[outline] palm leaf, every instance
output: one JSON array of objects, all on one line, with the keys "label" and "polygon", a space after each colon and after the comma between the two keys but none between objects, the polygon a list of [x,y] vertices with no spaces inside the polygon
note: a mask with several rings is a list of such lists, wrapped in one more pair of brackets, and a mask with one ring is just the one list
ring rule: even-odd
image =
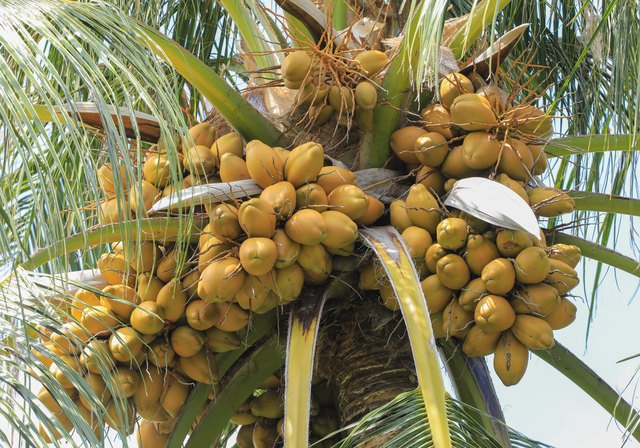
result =
[{"label": "palm leaf", "polygon": [[585,191],[572,191],[567,194],[574,199],[576,206],[576,210],[585,211],[591,211],[631,215],[636,216],[640,215],[640,200],[637,199],[598,193],[593,193]]},{"label": "palm leaf", "polygon": [[548,350],[537,350],[532,352],[552,366],[573,383],[579,387],[598,403],[615,419],[623,425],[629,431],[629,435],[640,442],[640,414],[633,407],[620,397],[618,393],[601,378],[588,366],[566,348],[556,341],[555,346]]},{"label": "palm leaf", "polygon": [[553,139],[548,142],[544,148],[549,157],[562,157],[592,153],[614,151],[633,151],[637,150],[637,140],[635,135],[588,135],[586,136],[571,136]]},{"label": "palm leaf", "polygon": [[254,350],[241,364],[220,390],[186,443],[184,448],[194,448],[210,446],[216,441],[228,421],[233,415],[235,411],[261,384],[266,378],[283,365],[284,357],[284,348],[280,343],[276,334]]},{"label": "palm leaf", "polygon": [[[167,448],[177,448],[183,446],[184,441],[207,400],[211,387],[212,386],[199,383],[191,392],[181,411],[176,424],[170,436],[167,446]],[[244,346],[236,350],[218,355],[216,359],[218,369],[218,373],[222,378],[240,357],[248,350],[272,331],[276,323],[276,311],[274,310],[266,314],[258,316],[254,319],[250,328],[242,339]]]},{"label": "palm leaf", "polygon": [[445,394],[432,327],[426,303],[413,262],[398,232],[393,227],[378,227],[359,231],[363,242],[372,249],[381,262],[398,300],[408,332],[417,374],[419,387],[422,393],[426,410],[429,417],[435,445],[440,448],[452,446],[449,426],[445,410]]}]

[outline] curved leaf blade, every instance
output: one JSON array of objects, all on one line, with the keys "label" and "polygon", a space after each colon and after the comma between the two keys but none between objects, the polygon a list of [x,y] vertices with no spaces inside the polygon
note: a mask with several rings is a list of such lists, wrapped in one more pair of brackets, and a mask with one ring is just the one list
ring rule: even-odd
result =
[{"label": "curved leaf blade", "polygon": [[640,145],[635,135],[623,135],[604,134],[600,135],[576,136],[570,136],[551,140],[545,145],[544,150],[550,158],[603,152],[616,151],[636,151],[640,149]]},{"label": "curved leaf blade", "polygon": [[623,214],[636,216],[640,216],[640,200],[626,197],[583,191],[571,191],[566,193],[575,200],[576,210],[601,212]]},{"label": "curved leaf blade", "polygon": [[619,394],[582,361],[565,347],[556,341],[555,346],[548,350],[535,350],[531,352],[536,355],[552,366],[573,383],[579,387],[598,403],[615,419],[624,426],[636,440],[640,442],[640,413],[618,395]]},{"label": "curved leaf blade", "polygon": [[391,226],[359,230],[362,241],[371,248],[380,260],[391,283],[400,305],[408,333],[414,359],[418,381],[431,427],[435,447],[444,448],[452,446],[448,420],[446,414],[445,391],[432,327],[423,292],[412,260],[398,232]]}]

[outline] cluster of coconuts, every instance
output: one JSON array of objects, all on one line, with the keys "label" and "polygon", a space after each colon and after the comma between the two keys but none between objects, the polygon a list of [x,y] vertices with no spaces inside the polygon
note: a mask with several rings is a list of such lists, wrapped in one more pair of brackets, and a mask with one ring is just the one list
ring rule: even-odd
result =
[{"label": "cluster of coconuts", "polygon": [[234,201],[207,205],[210,221],[200,237],[198,267],[201,275],[197,285],[197,296],[206,302],[223,303],[235,303],[243,309],[261,313],[291,302],[299,296],[304,284],[323,284],[332,273],[332,255],[345,256],[353,253],[358,235],[358,225],[370,225],[384,214],[384,205],[377,199],[357,187],[354,173],[336,166],[324,166],[324,150],[320,144],[308,142],[289,150],[273,148],[255,139],[246,145],[246,157],[241,161],[247,175],[263,188],[261,195],[239,202]]},{"label": "cluster of coconuts", "polygon": [[305,109],[305,121],[312,126],[322,126],[332,118],[338,125],[350,127],[355,122],[362,130],[371,130],[373,126],[373,111],[378,99],[377,91],[381,83],[377,75],[385,68],[389,61],[386,53],[376,50],[364,50],[351,59],[331,57],[324,54],[318,55],[302,50],[298,50],[289,53],[282,62],[281,74],[286,88],[298,91],[296,102],[297,106]]},{"label": "cluster of coconuts", "polygon": [[[284,438],[284,409],[283,394],[284,388],[280,378],[275,374],[264,381],[260,388],[236,410],[230,421],[239,426],[236,442],[239,448],[271,448],[280,445]],[[312,386],[310,417],[310,444],[315,443],[337,430],[339,426],[336,412],[332,404],[331,396],[325,381]],[[332,446],[332,443],[324,442],[316,446]]]},{"label": "cluster of coconuts", "polygon": [[[533,210],[537,216],[550,217],[573,211],[575,202],[561,190],[536,186],[535,176],[543,173],[548,166],[542,146],[551,133],[551,124],[542,111],[530,105],[510,105],[508,94],[495,86],[477,85],[459,72],[445,77],[440,86],[441,103],[430,105],[422,111],[422,126],[403,127],[392,135],[391,146],[395,154],[417,172],[416,182],[410,189],[406,198],[394,201],[390,206],[391,224],[401,233],[421,276],[423,290],[431,316],[436,337],[462,339],[462,350],[469,356],[485,356],[494,353],[494,369],[505,385],[513,385],[520,381],[527,367],[528,350],[548,349],[554,345],[553,331],[566,327],[575,319],[576,307],[565,295],[580,282],[575,267],[580,258],[580,249],[574,246],[559,244],[547,248],[543,233],[538,239],[523,231],[498,228],[460,211],[442,211],[439,199],[449,191],[458,179],[477,176],[488,177],[516,192]],[[360,286],[364,289],[377,289],[385,306],[394,311],[399,306],[389,283],[373,264],[361,273]]]},{"label": "cluster of coconuts", "polygon": [[[101,256],[97,264],[103,278],[109,285],[98,292],[79,289],[70,305],[71,320],[63,324],[59,331],[46,336],[45,346],[60,359],[49,359],[39,356],[55,378],[68,392],[81,412],[98,432],[103,426],[101,414],[106,425],[128,435],[134,432],[137,416],[141,417],[138,427],[139,447],[163,446],[171,431],[193,385],[197,382],[213,385],[218,379],[216,354],[240,348],[241,340],[236,332],[246,327],[249,321],[249,313],[233,303],[209,303],[198,299],[196,284],[199,278],[198,271],[180,272],[175,248],[161,247],[147,240],[136,250],[121,243],[112,243],[111,251]],[[97,412],[96,405],[74,387],[73,381],[65,374],[61,364],[83,376],[86,384],[99,399],[106,412]],[[47,390],[42,388],[38,397],[68,431],[74,426]],[[46,432],[42,426],[40,431],[47,440],[58,439],[62,434]],[[105,381],[104,375],[108,370],[110,378]]]},{"label": "cluster of coconuts", "polygon": [[538,185],[533,177],[544,173],[547,168],[547,157],[542,146],[552,134],[551,119],[536,107],[526,104],[512,104],[507,93],[495,85],[487,85],[479,76],[472,76],[473,82],[463,74],[454,73],[446,76],[440,84],[440,103],[431,104],[421,111],[421,126],[409,126],[401,128],[392,134],[390,143],[393,153],[412,170],[416,170],[416,183],[423,184],[433,195],[442,196],[451,190],[458,179],[481,176],[492,179],[510,188],[532,207],[538,216],[551,217],[572,212],[576,203],[563,191]]},{"label": "cluster of coconuts", "polygon": [[[213,385],[218,379],[215,354],[239,348],[241,343],[238,332],[248,325],[251,312],[260,314],[297,299],[305,284],[322,284],[332,272],[332,256],[352,254],[358,234],[358,225],[370,225],[384,214],[384,204],[356,186],[355,173],[337,166],[324,166],[324,149],[312,141],[289,150],[271,147],[255,139],[245,146],[238,134],[230,133],[217,138],[212,125],[200,124],[189,130],[195,145],[171,158],[161,149],[150,150],[142,168],[143,178],[136,187],[125,178],[125,172],[106,165],[99,170],[99,181],[107,196],[100,215],[103,224],[127,219],[130,213],[145,213],[158,198],[198,183],[253,179],[263,190],[258,197],[207,204],[204,208],[210,219],[197,244],[181,249],[171,243],[150,241],[113,243],[97,264],[107,286],[99,291],[78,290],[70,306],[70,320],[56,333],[42,332],[45,344],[59,359],[48,359],[34,350],[92,424],[102,432],[103,422],[127,435],[133,432],[137,416],[142,417],[138,426],[139,447],[163,446],[195,381]],[[106,412],[101,413],[79,392],[58,364],[63,363],[81,376],[101,400]],[[44,388],[39,397],[66,429],[73,426],[49,392]],[[255,434],[268,433],[268,425],[254,422]],[[41,431],[48,441],[62,436],[43,427]],[[176,160],[184,181],[173,182]],[[114,380],[107,384],[100,373],[107,371]],[[273,393],[267,392],[259,403],[268,400]]]}]

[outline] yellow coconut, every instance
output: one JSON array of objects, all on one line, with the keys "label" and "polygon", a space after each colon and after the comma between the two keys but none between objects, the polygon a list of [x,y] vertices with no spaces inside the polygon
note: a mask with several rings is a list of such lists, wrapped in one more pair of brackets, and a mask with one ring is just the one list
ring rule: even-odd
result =
[{"label": "yellow coconut", "polygon": [[130,319],[132,327],[139,332],[146,335],[154,335],[160,332],[164,326],[164,314],[163,310],[159,304],[153,301],[147,301],[141,303],[132,313]]},{"label": "yellow coconut", "polygon": [[119,285],[124,284],[133,285],[135,278],[135,272],[131,267],[125,258],[124,253],[120,252],[114,253],[106,253],[102,255],[97,262],[97,266],[103,278],[111,285]]},{"label": "yellow coconut", "polygon": [[214,325],[217,329],[228,332],[233,332],[241,330],[247,326],[249,319],[249,313],[236,304],[234,303],[218,303],[218,319]]},{"label": "yellow coconut", "polygon": [[474,318],[478,327],[488,333],[498,333],[509,329],[514,323],[516,318],[516,314],[512,306],[504,297],[490,294],[481,298],[476,307],[474,313]]},{"label": "yellow coconut", "polygon": [[100,206],[99,219],[102,224],[106,224],[117,223],[123,221],[130,220],[131,218],[129,211],[129,205],[126,199],[121,197],[117,197],[112,199],[106,200],[101,202]]},{"label": "yellow coconut", "polygon": [[518,314],[531,314],[542,317],[545,317],[552,313],[560,303],[561,299],[556,289],[549,285],[542,283],[524,286],[516,290],[512,299],[512,305]]},{"label": "yellow coconut", "polygon": [[238,349],[244,344],[235,333],[223,331],[216,328],[212,328],[206,331],[205,342],[210,351],[217,353],[222,353]]},{"label": "yellow coconut", "polygon": [[321,243],[327,238],[328,226],[322,214],[312,209],[303,209],[296,212],[285,224],[284,230],[287,236],[297,243],[307,245],[313,245]]},{"label": "yellow coconut", "polygon": [[444,195],[445,193],[444,185],[446,181],[445,177],[439,169],[426,166],[422,166],[417,173],[415,183],[424,185],[430,193],[440,197]]},{"label": "yellow coconut", "polygon": [[480,87],[475,92],[480,95],[485,97],[490,103],[494,111],[495,111],[499,114],[506,110],[509,100],[509,94],[502,89],[495,85],[491,84]]},{"label": "yellow coconut", "polygon": [[313,142],[309,142],[298,146],[292,150],[284,167],[284,173],[285,179],[289,182],[296,188],[308,183],[314,182],[318,176],[323,166],[324,160],[324,150],[322,145]]},{"label": "yellow coconut", "polygon": [[92,307],[99,305],[99,298],[94,292],[86,290],[80,289],[74,294],[74,298],[71,305],[71,313],[74,318],[79,321],[81,320],[84,309]]},{"label": "yellow coconut", "polygon": [[274,234],[276,225],[276,213],[270,203],[263,199],[258,198],[254,198],[242,203],[239,210],[238,216],[240,225],[248,237],[262,237],[269,238]]},{"label": "yellow coconut", "polygon": [[375,197],[371,195],[367,194],[368,200],[369,200],[368,204],[367,209],[364,214],[354,221],[359,225],[364,226],[368,226],[372,225],[381,218],[384,214],[385,210],[385,206],[380,200]]},{"label": "yellow coconut", "polygon": [[263,188],[284,180],[284,168],[282,160],[277,152],[271,147],[257,140],[252,140],[246,146],[246,162],[248,171],[252,178]]},{"label": "yellow coconut", "polygon": [[502,258],[498,258],[488,263],[483,269],[481,276],[485,283],[487,290],[493,294],[500,295],[505,295],[512,290],[515,285],[515,281],[516,277],[514,268],[512,264],[508,259]]},{"label": "yellow coconut", "polygon": [[406,199],[405,209],[409,219],[415,225],[423,228],[433,235],[435,235],[437,226],[441,217],[439,204],[433,195],[428,191],[424,185],[420,184],[415,184],[410,189]]},{"label": "yellow coconut", "polygon": [[465,285],[459,295],[458,300],[462,308],[466,311],[474,312],[478,303],[484,296],[488,294],[483,278],[475,278]]},{"label": "yellow coconut", "polygon": [[[143,166],[143,173],[144,179],[159,188],[164,188],[172,178],[172,171],[170,159],[163,155],[150,155],[146,160]],[[180,172],[180,169],[176,170]]]},{"label": "yellow coconut", "polygon": [[400,232],[402,232],[407,228],[414,225],[409,216],[407,210],[407,206],[405,200],[398,199],[393,201],[390,205],[390,219],[391,225],[395,228]]},{"label": "yellow coconut", "polygon": [[369,196],[356,186],[354,185],[347,184],[336,187],[328,196],[328,202],[332,210],[336,210],[345,214],[353,220],[358,219],[366,213],[369,203]]},{"label": "yellow coconut", "polygon": [[468,168],[480,170],[490,168],[496,164],[500,155],[501,143],[496,137],[486,132],[472,132],[465,137],[462,146],[462,161]]},{"label": "yellow coconut", "polygon": [[317,178],[316,183],[321,186],[325,193],[330,193],[339,186],[348,184],[355,185],[356,181],[354,173],[338,166],[327,166],[321,168]]},{"label": "yellow coconut", "polygon": [[515,337],[528,348],[532,350],[544,350],[552,348],[555,344],[552,327],[546,321],[540,318],[529,315],[519,314],[517,317],[511,329]]},{"label": "yellow coconut", "polygon": [[443,220],[438,224],[436,232],[437,238],[437,242],[444,248],[450,250],[456,250],[462,248],[466,243],[469,232],[467,223],[463,219],[451,217]]},{"label": "yellow coconut", "polygon": [[444,185],[445,193],[449,193],[453,188],[455,185],[457,181],[457,179],[455,178],[451,178],[447,180]]},{"label": "yellow coconut", "polygon": [[[440,167],[441,172],[447,177],[455,179],[458,179],[477,176],[483,173],[479,170],[475,170],[468,167],[463,160],[463,146],[456,146],[450,150],[446,158]],[[450,180],[448,189],[450,190],[455,182],[455,180]],[[447,190],[447,184],[445,184],[445,190]]]},{"label": "yellow coconut", "polygon": [[212,208],[210,214],[210,230],[214,236],[222,240],[227,239],[236,239],[243,233],[239,223],[238,209],[232,205],[224,203],[220,203]]},{"label": "yellow coconut", "polygon": [[192,174],[198,176],[205,176],[214,172],[217,162],[209,146],[197,145],[190,148],[185,154],[184,163],[187,170]]},{"label": "yellow coconut", "polygon": [[242,137],[235,132],[231,132],[218,138],[211,146],[211,151],[215,159],[217,166],[221,166],[222,158],[227,154],[231,154],[236,157],[241,158],[243,154],[243,144]]},{"label": "yellow coconut", "polygon": [[308,116],[310,124],[314,127],[318,127],[323,125],[329,121],[332,116],[334,112],[333,107],[327,104],[322,105],[314,106],[309,107]]},{"label": "yellow coconut", "polygon": [[132,287],[125,285],[111,285],[106,287],[102,290],[105,295],[100,297],[100,301],[101,305],[109,309],[118,316],[127,322],[135,306],[140,303],[140,299]]},{"label": "yellow coconut", "polygon": [[391,284],[388,283],[381,286],[379,290],[380,298],[382,302],[383,306],[390,310],[390,311],[395,312],[400,310],[400,304]]},{"label": "yellow coconut", "polygon": [[572,267],[561,261],[553,259],[549,260],[550,265],[548,274],[544,281],[556,289],[561,296],[565,295],[579,284],[579,278],[576,272]]},{"label": "yellow coconut", "polygon": [[328,204],[328,200],[327,195],[323,188],[319,184],[311,183],[301,187],[296,190],[296,209],[310,208],[320,212],[326,211]]},{"label": "yellow coconut", "polygon": [[503,142],[501,146],[498,167],[499,172],[507,174],[513,179],[526,182],[530,179],[533,171],[533,157],[527,145],[519,140],[510,138]]},{"label": "yellow coconut", "polygon": [[219,320],[220,316],[219,315],[220,311],[215,304],[206,302],[203,300],[195,300],[189,303],[185,311],[185,316],[189,325],[196,330],[206,330],[214,326],[215,322]]},{"label": "yellow coconut", "polygon": [[121,323],[117,315],[108,308],[103,306],[94,306],[84,309],[81,320],[82,327],[92,334],[99,337],[109,335],[112,330]]},{"label": "yellow coconut", "polygon": [[527,193],[524,187],[522,182],[517,181],[513,179],[508,175],[504,173],[501,173],[496,176],[495,180],[505,186],[514,191],[519,196],[529,205],[529,198]]},{"label": "yellow coconut", "polygon": [[273,419],[277,419],[284,416],[284,403],[283,398],[278,390],[269,390],[267,391],[251,401],[250,407],[252,415],[259,417],[263,417]]},{"label": "yellow coconut", "polygon": [[212,124],[208,123],[199,123],[189,129],[189,133],[192,140],[195,145],[201,145],[209,147],[213,144],[216,138],[216,129]]},{"label": "yellow coconut", "polygon": [[433,243],[426,251],[424,260],[428,270],[432,273],[436,274],[437,268],[437,264],[439,260],[450,253],[450,252],[445,249],[438,243]]},{"label": "yellow coconut", "polygon": [[279,268],[287,267],[295,263],[299,255],[300,249],[300,244],[291,239],[283,229],[277,229],[271,239],[276,245],[276,259],[274,267]]},{"label": "yellow coconut", "polygon": [[550,247],[549,254],[549,258],[560,261],[568,265],[573,268],[575,268],[579,262],[581,255],[581,251],[579,247],[573,245],[563,244],[555,244]]},{"label": "yellow coconut", "polygon": [[463,352],[468,356],[473,357],[487,356],[495,352],[499,341],[502,335],[500,332],[488,332],[479,326],[476,325],[470,328],[464,340],[462,347]]},{"label": "yellow coconut", "polygon": [[323,103],[327,96],[328,90],[325,85],[318,86],[313,82],[309,82],[302,87],[296,97],[296,101],[297,105],[306,107],[313,106],[311,105],[317,106]]},{"label": "yellow coconut", "polygon": [[530,144],[528,147],[533,157],[534,165],[532,170],[532,174],[536,175],[540,175],[546,172],[548,165],[548,161],[547,156],[544,150],[543,146]]},{"label": "yellow coconut", "polygon": [[355,102],[357,106],[365,110],[370,110],[374,108],[377,102],[377,91],[373,84],[366,81],[364,81],[357,84],[354,93]]},{"label": "yellow coconut", "polygon": [[480,235],[469,235],[467,241],[466,250],[464,254],[464,258],[473,274],[477,275],[481,275],[484,268],[488,263],[495,259],[500,257],[500,253],[494,243]]},{"label": "yellow coconut", "polygon": [[516,278],[519,283],[532,285],[544,281],[549,271],[550,263],[548,255],[542,248],[536,247],[531,247],[525,249],[517,255],[514,261],[514,266],[516,274]]},{"label": "yellow coconut", "polygon": [[156,426],[153,422],[144,419],[140,421],[137,431],[136,437],[138,448],[161,448],[165,446],[169,438],[169,435],[160,433]]},{"label": "yellow coconut", "polygon": [[544,319],[550,326],[554,330],[556,330],[564,328],[571,324],[576,319],[577,307],[570,300],[564,297],[551,313],[547,315]]},{"label": "yellow coconut", "polygon": [[163,409],[173,418],[177,417],[181,410],[189,394],[189,387],[186,380],[175,374],[169,374],[165,381],[163,391],[160,399]]},{"label": "yellow coconut", "polygon": [[575,208],[575,201],[564,192],[558,189],[552,188],[535,188],[528,191],[529,201],[533,210],[538,216],[551,217],[573,212]]},{"label": "yellow coconut", "polygon": [[224,302],[232,300],[241,287],[244,280],[245,275],[241,267],[240,259],[228,257],[214,261],[206,267],[202,273],[201,280],[198,286],[198,296],[206,301],[213,302]]},{"label": "yellow coconut", "polygon": [[275,287],[274,272],[270,272],[267,274],[259,277],[251,275],[246,275],[242,286],[233,299],[244,309],[254,311],[264,304],[268,297]]},{"label": "yellow coconut", "polygon": [[169,322],[175,322],[179,320],[184,313],[187,301],[187,296],[184,288],[182,284],[178,279],[174,278],[161,289],[157,297],[156,302],[161,309],[165,320]]},{"label": "yellow coconut", "polygon": [[414,143],[414,147],[413,148],[415,155],[423,165],[431,167],[439,167],[444,161],[449,151],[449,147],[445,138],[440,134],[436,132],[429,132],[419,136]]},{"label": "yellow coconut", "polygon": [[118,431],[122,434],[131,435],[135,429],[136,413],[134,404],[129,400],[124,401],[120,400],[113,400],[107,408],[107,412],[104,416],[105,422],[108,426]]},{"label": "yellow coconut", "polygon": [[448,110],[440,104],[431,104],[423,109],[421,112],[422,123],[429,132],[436,132],[442,135],[445,139],[449,140],[453,138],[452,121]]},{"label": "yellow coconut", "polygon": [[433,241],[431,235],[426,230],[416,226],[409,226],[402,233],[402,238],[412,258],[418,260],[416,259],[424,260],[428,248],[432,245]]},{"label": "yellow coconut", "polygon": [[355,56],[354,61],[356,61],[361,71],[368,77],[373,77],[383,69],[387,65],[389,61],[385,53],[377,50],[365,50]]},{"label": "yellow coconut", "polygon": [[470,281],[470,272],[468,267],[463,258],[455,254],[447,254],[436,262],[436,273],[441,283],[445,286],[453,290],[460,289]]},{"label": "yellow coconut", "polygon": [[312,64],[311,56],[307,52],[300,50],[288,53],[283,61],[281,70],[282,72],[282,76],[288,80],[293,81],[302,81],[307,76]]},{"label": "yellow coconut", "polygon": [[156,277],[149,273],[144,273],[137,276],[136,292],[140,298],[141,301],[155,301],[160,291],[165,284]]},{"label": "yellow coconut", "polygon": [[404,162],[408,164],[418,164],[419,162],[414,148],[418,138],[428,133],[427,131],[422,128],[415,126],[408,126],[399,129],[391,134],[390,141],[390,146],[395,155]]},{"label": "yellow coconut", "polygon": [[149,345],[148,359],[150,363],[159,368],[164,368],[173,366],[176,354],[169,341],[164,338],[158,338]]},{"label": "yellow coconut", "polygon": [[220,178],[222,182],[234,182],[234,181],[250,179],[251,177],[247,168],[246,162],[243,158],[231,153],[221,155],[219,172]]},{"label": "yellow coconut", "polygon": [[187,358],[180,358],[179,362],[179,366],[181,370],[185,375],[193,380],[206,384],[211,384],[218,380],[218,371],[216,362],[213,354],[204,349],[195,355]]},{"label": "yellow coconut", "polygon": [[452,300],[444,309],[442,313],[443,325],[443,330],[446,338],[453,337],[460,339],[464,338],[472,326],[474,317],[472,312],[465,311],[459,304],[457,300]]},{"label": "yellow coconut", "polygon": [[141,378],[140,374],[137,370],[133,370],[128,367],[120,366],[113,372],[113,375],[109,378],[111,387],[114,392],[114,396],[121,398],[123,397],[127,398],[131,398],[140,384]]},{"label": "yellow coconut", "polygon": [[151,183],[143,180],[140,186],[136,185],[132,186],[129,192],[129,203],[131,210],[138,214],[145,214],[161,196],[161,192]]},{"label": "yellow coconut", "polygon": [[499,341],[494,354],[494,370],[504,385],[509,386],[517,384],[523,377],[528,364],[529,351],[510,331],[504,333]]},{"label": "yellow coconut", "polygon": [[214,237],[210,237],[205,243],[200,245],[200,251],[198,257],[198,263],[197,270],[201,272],[213,261],[228,255],[233,246],[230,242]]},{"label": "yellow coconut", "polygon": [[79,360],[81,365],[86,368],[89,372],[97,374],[111,370],[116,361],[112,355],[109,346],[108,341],[95,339],[89,342],[83,349]]},{"label": "yellow coconut", "polygon": [[422,290],[426,300],[428,309],[430,313],[435,313],[443,310],[451,301],[454,297],[454,292],[442,284],[438,276],[434,274],[425,278],[421,283]]},{"label": "yellow coconut", "polygon": [[[327,248],[336,250],[355,242],[358,237],[358,229],[357,225],[353,220],[343,213],[339,211],[330,210],[320,213],[326,225],[326,237],[322,242]],[[301,211],[296,213],[301,213]]]},{"label": "yellow coconut", "polygon": [[[168,251],[158,264],[156,272],[157,277],[162,281],[166,283],[176,277],[180,277],[182,274],[186,266],[183,260],[178,260],[179,253],[179,249],[177,246]],[[180,256],[184,257],[184,253]]]},{"label": "yellow coconut", "polygon": [[140,334],[137,331],[130,327],[123,327],[114,332],[109,339],[109,348],[114,359],[121,362],[128,362],[135,358],[142,350],[143,344]]},{"label": "yellow coconut", "polygon": [[279,302],[286,304],[298,298],[302,291],[304,283],[304,273],[301,267],[296,262],[291,265],[280,269],[276,269],[276,278],[274,292],[276,295]]},{"label": "yellow coconut", "polygon": [[359,269],[359,277],[358,288],[362,290],[379,290],[382,284],[388,283],[384,270],[377,262],[369,262]]},{"label": "yellow coconut", "polygon": [[456,97],[450,107],[450,112],[452,120],[458,127],[468,131],[486,131],[496,126],[498,121],[489,101],[483,96],[473,93],[467,93]]},{"label": "yellow coconut", "polygon": [[160,399],[162,392],[166,372],[163,370],[155,368],[148,368],[141,372],[141,376],[139,386],[134,391],[132,397],[134,403],[138,411],[150,408]]},{"label": "yellow coconut", "polygon": [[256,276],[260,276],[266,274],[273,269],[277,258],[277,246],[271,239],[259,237],[247,238],[241,245],[239,252],[239,258],[243,268],[247,273]]},{"label": "yellow coconut", "polygon": [[122,164],[117,167],[118,177],[117,181],[112,166],[109,164],[103,164],[97,171],[98,182],[103,191],[109,196],[115,196],[118,188],[123,193],[127,188],[126,169]]},{"label": "yellow coconut", "polygon": [[474,88],[472,82],[465,76],[460,73],[450,73],[444,77],[440,84],[439,91],[441,103],[447,108],[451,107],[456,98],[463,94],[474,92]]},{"label": "yellow coconut", "polygon": [[317,244],[313,245],[301,245],[300,255],[297,261],[304,273],[305,279],[312,284],[320,284],[325,282],[329,277],[332,271],[332,266],[331,257],[322,244]]},{"label": "yellow coconut", "polygon": [[529,247],[533,247],[533,240],[531,235],[527,231],[504,229],[499,231],[496,236],[496,245],[500,253],[505,257],[516,257],[520,252]]},{"label": "yellow coconut", "polygon": [[264,189],[260,195],[260,199],[267,201],[273,208],[278,219],[282,221],[289,219],[296,207],[296,192],[293,186],[290,182],[285,181],[279,182]]},{"label": "yellow coconut", "polygon": [[509,121],[510,126],[513,126],[522,136],[528,140],[534,140],[547,138],[551,136],[553,131],[552,126],[551,117],[545,117],[545,113],[533,106],[529,105],[519,105],[505,113],[505,120]]}]

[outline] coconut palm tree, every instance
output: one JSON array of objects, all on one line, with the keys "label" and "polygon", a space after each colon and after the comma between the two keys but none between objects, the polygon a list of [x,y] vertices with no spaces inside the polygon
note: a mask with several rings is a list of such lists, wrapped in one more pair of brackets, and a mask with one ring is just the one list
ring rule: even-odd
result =
[{"label": "coconut palm tree", "polygon": [[[548,242],[574,244],[597,267],[586,318],[593,319],[599,283],[608,266],[639,276],[637,260],[610,248],[618,236],[621,218],[639,215],[640,205],[634,197],[640,48],[636,31],[640,22],[640,10],[635,2],[428,1],[386,2],[338,0],[215,1],[12,1],[0,3],[0,140],[3,149],[0,194],[2,300],[0,379],[4,445],[43,446],[56,434],[73,446],[127,445],[128,427],[106,432],[101,418],[93,422],[76,402],[79,393],[98,417],[108,414],[123,423],[129,410],[126,398],[115,396],[110,406],[87,379],[41,341],[66,335],[64,324],[74,317],[71,292],[80,289],[99,292],[102,282],[90,271],[111,242],[134,241],[132,257],[141,256],[144,239],[167,240],[177,249],[178,268],[190,265],[188,246],[197,241],[207,218],[193,195],[181,193],[162,213],[125,216],[115,224],[100,223],[104,193],[98,170],[105,163],[125,168],[115,175],[115,197],[125,198],[124,184],[137,184],[152,143],[165,148],[173,182],[183,181],[175,146],[190,145],[188,128],[203,120],[216,125],[220,135],[233,128],[245,141],[260,140],[270,146],[288,146],[311,140],[321,142],[331,157],[373,177],[376,182],[403,183],[407,172],[389,150],[392,132],[419,119],[419,110],[432,100],[443,75],[469,67],[482,67],[508,91],[545,109],[553,119],[554,136],[544,147],[553,169],[541,181],[568,191],[576,206],[571,218],[550,218],[542,223]],[[307,446],[309,421],[318,403],[334,415],[314,423],[339,431],[327,439],[342,446],[544,446],[506,427],[484,358],[467,358],[455,340],[436,340],[412,261],[392,230],[361,229],[362,253],[334,267],[334,277],[322,286],[307,286],[295,303],[252,318],[250,328],[240,331],[241,347],[216,356],[219,383],[192,385],[166,443],[170,447],[228,446],[239,429],[230,421],[240,406],[278,372],[285,382],[285,447]],[[293,47],[310,49],[335,61],[348,60],[362,48],[382,48],[393,56],[380,85],[371,126],[337,125],[310,127],[281,79],[280,66]],[[629,436],[640,440],[636,411],[576,356],[557,343],[553,348],[533,352],[586,392],[628,430]],[[382,261],[402,311],[392,313],[354,288],[361,258],[372,253]],[[113,393],[121,378],[107,365],[95,367]],[[439,362],[444,363],[455,390],[446,391]],[[43,385],[55,403],[43,403],[36,384]],[[387,200],[407,191],[381,188]],[[311,383],[320,370],[329,381]],[[50,371],[47,358],[61,367]],[[74,387],[62,388],[61,377]]]}]

